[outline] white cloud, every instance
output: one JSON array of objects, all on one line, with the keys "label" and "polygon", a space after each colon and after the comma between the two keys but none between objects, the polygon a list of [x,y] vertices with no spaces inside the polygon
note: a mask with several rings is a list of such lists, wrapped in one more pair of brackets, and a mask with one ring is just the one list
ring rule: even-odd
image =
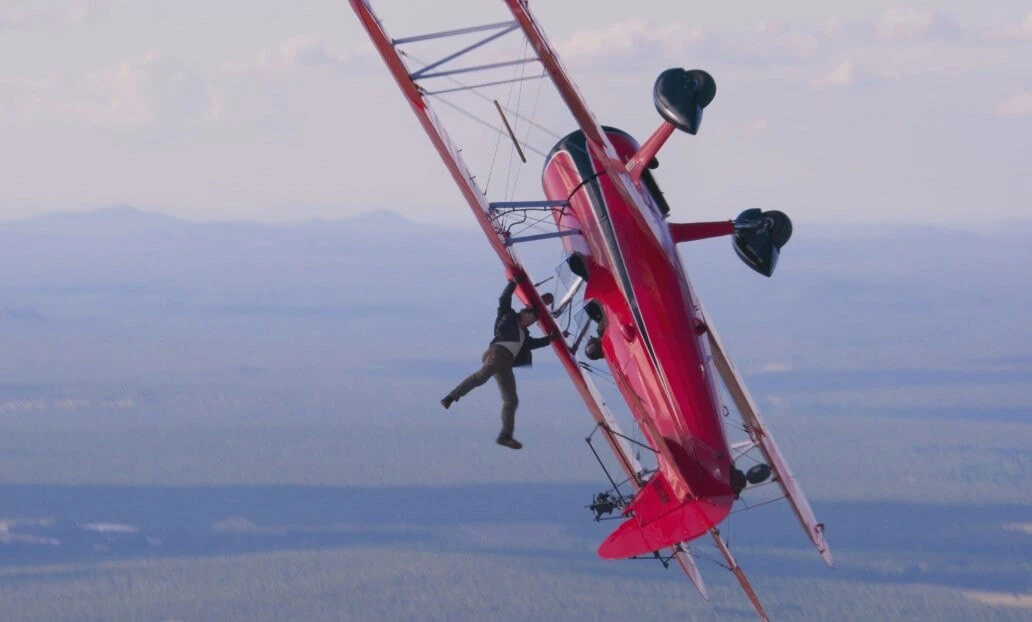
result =
[{"label": "white cloud", "polygon": [[777,59],[802,60],[814,57],[823,45],[824,34],[778,22],[759,22],[753,31],[731,45],[732,49],[744,56],[756,59],[773,58]]},{"label": "white cloud", "polygon": [[88,75],[83,83],[85,96],[78,111],[97,125],[144,125],[155,124],[176,126],[210,120],[215,114],[215,105],[207,82],[179,59],[149,54],[139,59],[125,63],[114,69],[103,70]]},{"label": "white cloud", "polygon": [[375,48],[365,40],[346,47],[335,45],[316,35],[302,34],[289,37],[273,47],[261,51],[245,62],[231,62],[223,65],[213,87],[216,114],[222,120],[246,124],[280,125],[301,114],[305,104],[292,94],[304,89],[300,84],[323,91],[334,88],[326,78],[327,72],[342,81],[374,74],[379,77],[383,65],[375,55]]},{"label": "white cloud", "polygon": [[218,116],[218,107],[207,81],[178,59],[151,54],[117,66],[94,71],[80,77],[62,76],[44,79],[16,79],[0,84],[0,95],[4,95],[4,105],[0,111],[0,122],[16,125],[45,125],[62,124],[112,127],[116,126],[135,127],[157,125],[179,127],[212,120]]},{"label": "white cloud", "polygon": [[949,38],[959,34],[959,28],[948,18],[936,12],[908,6],[904,7],[897,6],[887,9],[875,26],[875,34],[880,39],[888,41],[906,41]]},{"label": "white cloud", "polygon": [[839,88],[852,86],[855,79],[855,67],[852,61],[847,59],[840,63],[828,73],[811,80],[811,85],[820,88]]},{"label": "white cloud", "polygon": [[259,53],[256,60],[256,68],[265,71],[285,71],[304,68],[313,69],[327,68],[337,70],[348,69],[353,66],[352,59],[360,53],[356,52],[348,52],[326,42],[320,37],[312,35],[297,35],[286,40],[276,47]]},{"label": "white cloud", "polygon": [[0,6],[0,29],[12,29],[22,27],[27,19],[25,10],[14,7],[4,7]]},{"label": "white cloud", "polygon": [[583,29],[576,32],[558,46],[564,59],[574,63],[591,61],[617,57],[629,57],[659,51],[677,51],[704,40],[704,34],[700,28],[672,24],[660,27],[653,26],[641,20],[634,20],[596,29]]},{"label": "white cloud", "polygon": [[63,12],[64,18],[68,21],[77,23],[93,21],[107,16],[110,10],[110,0],[74,0],[66,3],[67,5]]},{"label": "white cloud", "polygon": [[[937,11],[911,6],[893,6],[879,15],[850,19],[831,17],[817,23],[762,21],[747,29],[712,31],[677,23],[656,23],[637,19],[599,28],[578,30],[564,40],[557,41],[557,48],[565,61],[582,69],[617,70],[638,68],[643,61],[659,58],[695,58],[711,64],[716,62],[751,67],[803,66],[826,61],[831,55],[855,55],[854,50],[861,46],[892,50],[900,43],[976,42],[987,37],[963,28],[953,17]],[[1032,13],[1021,24],[1007,30],[1009,39],[1032,39]],[[832,82],[848,82],[849,67],[841,67],[840,75],[833,77]]]},{"label": "white cloud", "polygon": [[882,68],[874,70],[859,66],[851,59],[845,59],[826,72],[814,78],[810,82],[811,86],[818,88],[842,88],[875,84],[889,80],[897,80],[901,78],[900,73],[892,69]]},{"label": "white cloud", "polygon": [[749,122],[745,125],[745,130],[747,134],[754,135],[762,134],[768,131],[769,125],[766,119],[758,118],[760,119],[755,119]]},{"label": "white cloud", "polygon": [[0,3],[0,29],[19,29],[43,27],[90,22],[105,17],[110,10],[110,0],[58,0],[44,4],[22,0],[6,0]]},{"label": "white cloud", "polygon": [[820,32],[823,35],[827,37],[837,37],[845,30],[846,26],[842,19],[835,17],[827,19],[821,27]]},{"label": "white cloud", "polygon": [[580,30],[556,45],[564,60],[574,65],[597,65],[603,61],[607,63],[604,69],[636,68],[642,59],[663,56],[693,58],[701,57],[731,63],[768,65],[801,61],[816,57],[830,37],[829,28],[834,31],[834,25],[811,28],[785,24],[780,22],[759,22],[753,28],[743,31],[719,33],[704,32],[701,28],[677,23],[655,24],[637,19],[600,28]]},{"label": "white cloud", "polygon": [[1022,91],[1012,96],[998,105],[995,110],[996,115],[1001,118],[1020,118],[1032,116],[1032,91]]},{"label": "white cloud", "polygon": [[290,93],[297,87],[296,80],[308,73],[308,78],[324,82],[316,72],[330,71],[340,76],[353,76],[380,69],[368,56],[374,51],[366,43],[345,49],[328,44],[317,36],[301,35],[292,37],[242,63],[228,63],[213,71],[209,79],[178,58],[151,53],[115,66],[93,70],[79,76],[21,77],[0,79],[0,126],[35,126],[52,125],[137,128],[150,127],[182,128],[230,120],[247,124],[285,117],[290,114]]},{"label": "white cloud", "polygon": [[1005,30],[1003,38],[1014,40],[1025,40],[1032,41],[1032,12],[1030,12],[1021,23],[1010,27]]}]

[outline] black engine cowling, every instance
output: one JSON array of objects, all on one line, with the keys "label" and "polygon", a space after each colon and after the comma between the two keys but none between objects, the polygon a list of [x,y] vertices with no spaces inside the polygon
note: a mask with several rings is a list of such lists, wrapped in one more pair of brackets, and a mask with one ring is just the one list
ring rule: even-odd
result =
[{"label": "black engine cowling", "polygon": [[715,81],[710,74],[700,69],[688,70],[673,68],[660,73],[654,85],[654,102],[658,112],[668,122],[685,132],[694,135],[698,132],[702,119],[703,109],[712,102],[716,93]]},{"label": "black engine cowling", "polygon": [[743,211],[734,222],[735,230],[733,237],[733,245],[737,254],[747,266],[767,277],[771,276],[777,264],[780,250],[789,240],[792,234],[792,222],[785,213],[774,210],[765,212],[757,209]]}]

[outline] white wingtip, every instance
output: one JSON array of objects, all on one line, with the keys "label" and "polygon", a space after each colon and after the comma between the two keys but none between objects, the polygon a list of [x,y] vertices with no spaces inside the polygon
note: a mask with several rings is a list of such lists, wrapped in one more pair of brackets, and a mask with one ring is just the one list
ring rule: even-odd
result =
[{"label": "white wingtip", "polygon": [[683,549],[675,553],[675,558],[682,569],[695,586],[704,600],[709,601],[708,592],[704,583],[700,572],[685,544]]},{"label": "white wingtip", "polygon": [[820,555],[828,567],[830,569],[834,569],[834,561],[829,549],[825,548],[826,549],[820,551]]}]

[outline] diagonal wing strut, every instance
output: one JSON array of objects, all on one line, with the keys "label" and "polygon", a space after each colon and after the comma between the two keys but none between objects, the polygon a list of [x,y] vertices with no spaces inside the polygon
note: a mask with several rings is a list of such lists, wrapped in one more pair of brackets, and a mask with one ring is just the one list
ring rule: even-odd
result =
[{"label": "diagonal wing strut", "polygon": [[818,521],[804,493],[759,412],[743,380],[736,370],[700,301],[699,306],[705,321],[707,336],[717,369],[734,402],[746,423],[751,442],[757,446],[775,473],[777,482],[792,508],[800,524],[828,567],[833,569],[834,561],[824,534],[824,524]]},{"label": "diagonal wing strut", "polygon": [[769,619],[763,607],[751,585],[741,568],[730,551],[718,528],[712,528],[710,533],[716,545],[728,563],[728,567],[735,576],[743,590],[756,610],[761,619],[765,622],[769,622]]}]

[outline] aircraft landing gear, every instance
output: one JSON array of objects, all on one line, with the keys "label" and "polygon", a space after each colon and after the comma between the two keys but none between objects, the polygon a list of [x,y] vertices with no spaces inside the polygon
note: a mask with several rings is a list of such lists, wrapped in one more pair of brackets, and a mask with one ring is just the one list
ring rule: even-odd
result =
[{"label": "aircraft landing gear", "polygon": [[765,482],[771,477],[772,471],[769,465],[761,463],[755,465],[749,469],[745,475],[746,480],[752,485],[756,485]]},{"label": "aircraft landing gear", "polygon": [[761,463],[753,466],[745,473],[736,467],[732,466],[730,481],[736,499],[740,496],[741,492],[749,485],[758,485],[768,480],[772,476],[772,471],[769,465]]}]

